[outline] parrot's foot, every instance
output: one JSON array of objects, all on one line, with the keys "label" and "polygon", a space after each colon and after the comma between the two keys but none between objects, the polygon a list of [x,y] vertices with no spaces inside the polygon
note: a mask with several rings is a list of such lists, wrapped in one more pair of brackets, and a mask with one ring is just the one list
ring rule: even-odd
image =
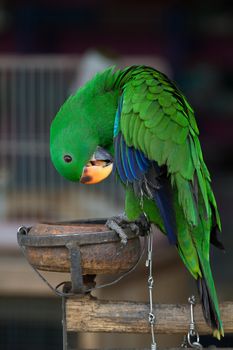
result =
[{"label": "parrot's foot", "polygon": [[119,236],[121,240],[121,243],[126,244],[127,244],[127,240],[128,238],[124,230],[124,229],[128,228],[137,235],[143,235],[147,234],[150,229],[151,226],[147,219],[145,215],[143,214],[135,221],[129,221],[125,214],[121,214],[123,215],[116,216],[111,218],[107,220],[106,225],[109,228],[115,231]]},{"label": "parrot's foot", "polygon": [[116,232],[121,240],[122,245],[123,244],[127,244],[127,238],[128,240],[126,233],[124,232],[125,224],[126,223],[123,217],[124,216],[116,216],[107,220],[106,225],[108,228]]}]

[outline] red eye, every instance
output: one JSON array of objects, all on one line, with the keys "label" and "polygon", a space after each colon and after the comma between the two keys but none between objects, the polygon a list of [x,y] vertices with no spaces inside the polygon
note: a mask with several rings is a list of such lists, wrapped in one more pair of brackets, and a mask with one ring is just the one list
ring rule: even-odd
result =
[{"label": "red eye", "polygon": [[64,155],[64,157],[63,158],[66,163],[68,163],[72,162],[72,157],[69,155]]}]

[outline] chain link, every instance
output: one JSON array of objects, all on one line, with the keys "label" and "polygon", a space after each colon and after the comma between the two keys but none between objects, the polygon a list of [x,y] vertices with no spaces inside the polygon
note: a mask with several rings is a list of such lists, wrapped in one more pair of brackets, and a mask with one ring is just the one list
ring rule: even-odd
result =
[{"label": "chain link", "polygon": [[154,282],[152,272],[152,266],[153,260],[152,262],[153,244],[153,233],[151,229],[148,233],[148,253],[146,263],[146,267],[148,267],[149,271],[148,283],[149,297],[149,308],[148,321],[150,325],[151,329],[151,350],[156,350],[157,346],[155,341],[154,326],[156,319],[153,309],[153,288]]}]

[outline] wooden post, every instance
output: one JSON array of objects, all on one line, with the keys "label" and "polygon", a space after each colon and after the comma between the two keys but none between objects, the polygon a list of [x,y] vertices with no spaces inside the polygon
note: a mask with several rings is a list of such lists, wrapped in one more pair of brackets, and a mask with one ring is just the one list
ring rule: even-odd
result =
[{"label": "wooden post", "polygon": [[[122,301],[115,301],[97,300],[89,295],[79,298],[77,297],[67,298],[66,303],[66,311],[67,331],[86,332],[108,332],[131,333],[150,333],[150,328],[147,321],[148,315],[149,305],[145,303]],[[155,332],[163,334],[185,334],[188,330],[190,319],[190,310],[189,305],[177,305],[161,304],[154,307],[156,317]],[[225,333],[233,333],[233,302],[220,303],[220,310],[223,322]],[[206,325],[200,305],[196,305],[194,311],[195,322],[199,333],[204,334],[211,333],[211,329]]]}]

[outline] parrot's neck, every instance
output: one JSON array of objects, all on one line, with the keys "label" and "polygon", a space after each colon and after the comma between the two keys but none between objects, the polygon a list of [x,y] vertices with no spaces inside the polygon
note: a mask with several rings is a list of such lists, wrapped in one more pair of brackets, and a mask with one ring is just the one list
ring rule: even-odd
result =
[{"label": "parrot's neck", "polygon": [[92,132],[96,135],[99,140],[99,145],[111,151],[113,147],[114,127],[114,123],[121,93],[122,93],[122,86],[128,78],[127,72],[129,71],[129,68],[123,71],[119,70],[115,72],[113,68],[109,68],[106,70],[99,73],[82,88],[80,90],[80,95],[85,106],[86,116],[88,125],[92,126]]},{"label": "parrot's neck", "polygon": [[[113,143],[114,131],[114,123],[119,101],[120,93],[120,89],[116,88],[110,91],[101,91],[98,89],[90,91],[91,90],[82,91],[83,104],[85,107],[85,124],[87,125],[87,129],[91,129],[91,133],[96,139],[99,143],[98,145],[106,149],[111,151],[111,147]],[[82,121],[82,125],[84,125],[84,121]]]}]

